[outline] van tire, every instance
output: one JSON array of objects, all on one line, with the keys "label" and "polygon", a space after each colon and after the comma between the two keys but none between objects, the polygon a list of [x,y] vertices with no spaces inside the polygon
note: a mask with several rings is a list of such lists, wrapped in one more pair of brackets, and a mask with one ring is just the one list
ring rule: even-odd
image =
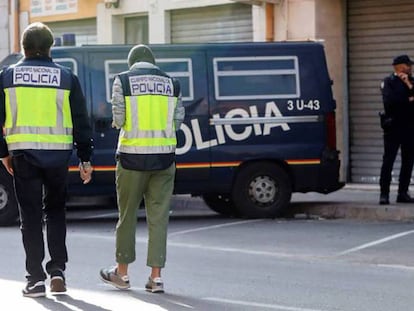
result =
[{"label": "van tire", "polygon": [[0,226],[11,225],[17,223],[18,217],[18,213],[17,202],[15,196],[12,176],[5,170],[4,166],[1,166],[0,171]]},{"label": "van tire", "polygon": [[292,189],[291,181],[287,172],[278,165],[271,162],[256,162],[258,163],[249,164],[241,168],[240,172],[237,174],[232,193],[233,202],[241,216],[248,218],[274,218],[281,215],[287,208],[291,199]]},{"label": "van tire", "polygon": [[228,194],[206,193],[208,194],[203,194],[202,197],[205,203],[210,209],[219,214],[226,216],[234,216],[236,213],[234,205],[231,198],[229,194]]}]

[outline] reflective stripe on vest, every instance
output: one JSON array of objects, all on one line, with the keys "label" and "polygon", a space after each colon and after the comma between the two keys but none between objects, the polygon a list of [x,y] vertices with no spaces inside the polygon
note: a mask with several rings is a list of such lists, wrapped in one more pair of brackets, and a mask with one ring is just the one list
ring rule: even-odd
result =
[{"label": "reflective stripe on vest", "polygon": [[69,90],[53,88],[23,87],[13,87],[5,89],[6,101],[6,115],[5,126],[6,140],[9,150],[30,149],[61,150],[70,150],[73,146],[73,128],[69,100]]},{"label": "reflective stripe on vest", "polygon": [[174,119],[174,114],[177,98],[160,95],[142,95],[138,96],[125,96],[126,113],[125,111],[126,118],[125,123],[120,133],[120,137],[118,147],[119,151],[125,153],[152,154],[157,154],[174,153],[177,142],[175,132]]}]

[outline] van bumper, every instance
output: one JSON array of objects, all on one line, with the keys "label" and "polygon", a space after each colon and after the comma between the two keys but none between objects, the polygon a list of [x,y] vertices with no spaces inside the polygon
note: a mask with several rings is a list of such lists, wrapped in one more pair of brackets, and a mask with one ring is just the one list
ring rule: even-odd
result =
[{"label": "van bumper", "polygon": [[303,165],[292,167],[291,168],[294,180],[294,187],[293,192],[315,192],[327,194],[341,189],[346,183],[339,181],[339,172],[340,168],[339,151],[335,150],[325,150],[322,155],[320,164],[314,165]]}]

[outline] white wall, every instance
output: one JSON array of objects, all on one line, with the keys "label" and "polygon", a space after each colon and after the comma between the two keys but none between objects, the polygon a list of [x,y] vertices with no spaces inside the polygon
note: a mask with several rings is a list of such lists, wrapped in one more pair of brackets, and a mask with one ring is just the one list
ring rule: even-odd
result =
[{"label": "white wall", "polygon": [[294,40],[311,40],[315,39],[315,27],[316,23],[315,8],[315,0],[283,0],[279,5],[275,5],[275,20],[274,25],[275,41]]}]

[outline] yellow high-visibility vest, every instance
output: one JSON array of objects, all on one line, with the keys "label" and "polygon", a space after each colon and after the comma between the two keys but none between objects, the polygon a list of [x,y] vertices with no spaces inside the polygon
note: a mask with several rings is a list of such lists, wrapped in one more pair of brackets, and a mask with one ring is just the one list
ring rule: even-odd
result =
[{"label": "yellow high-visibility vest", "polygon": [[128,96],[125,97],[126,112],[125,111],[126,118],[124,126],[121,128],[118,146],[118,151],[125,153],[142,154],[162,154],[175,152],[177,142],[176,138],[174,120],[174,113],[177,101],[176,97],[161,95],[152,95]]},{"label": "yellow high-visibility vest", "polygon": [[68,150],[73,148],[73,127],[69,99],[69,90],[50,87],[16,86],[5,89],[5,106],[6,110],[5,131],[5,137],[9,150],[34,149],[57,150]]}]

